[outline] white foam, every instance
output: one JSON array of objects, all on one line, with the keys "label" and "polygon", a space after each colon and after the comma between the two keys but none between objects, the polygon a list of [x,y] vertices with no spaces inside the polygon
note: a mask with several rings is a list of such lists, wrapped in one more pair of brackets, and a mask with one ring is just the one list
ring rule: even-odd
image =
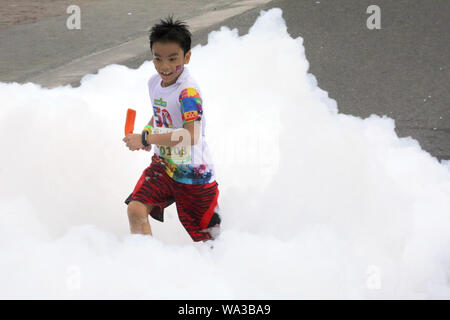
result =
[{"label": "white foam", "polygon": [[338,113],[337,104],[319,87],[313,75],[309,74],[302,38],[291,39],[279,8],[262,13],[248,34],[239,37],[236,29],[223,28],[210,34],[207,45],[194,47],[189,69],[203,88],[207,138],[216,164],[224,230],[211,252],[204,244],[192,243],[177,219],[175,205],[166,209],[166,223],[151,221],[155,237],[129,236],[125,199],[131,192],[141,173],[150,162],[151,152],[129,152],[122,141],[126,108],[137,109],[136,131],[147,123],[152,114],[146,86],[147,79],[155,72],[152,62],[144,63],[137,71],[114,64],[84,78],[79,89],[66,86],[48,90],[33,84],[0,84],[1,107],[0,112],[1,151],[0,186],[0,298],[150,298],[174,299],[259,298],[450,298],[450,177],[449,162],[440,162],[422,149],[415,139],[396,137],[394,119],[373,115],[365,119]]}]

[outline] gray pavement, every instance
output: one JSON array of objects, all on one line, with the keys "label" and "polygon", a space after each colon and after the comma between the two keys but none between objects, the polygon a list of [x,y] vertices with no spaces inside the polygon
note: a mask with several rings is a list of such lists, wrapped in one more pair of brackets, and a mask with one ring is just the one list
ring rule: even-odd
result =
[{"label": "gray pavement", "polygon": [[0,81],[7,82],[35,82],[47,87],[54,87],[60,84],[76,84],[84,74],[93,73],[100,68],[112,63],[125,63],[139,55],[149,59],[148,29],[161,18],[171,13],[187,21],[193,31],[206,28],[233,15],[239,14],[259,4],[267,2],[270,0],[231,1],[227,0],[191,0],[187,1],[173,0],[110,0],[92,2],[85,6],[81,5],[81,30],[69,30],[66,26],[67,14],[42,19],[35,23],[13,26],[0,31]]},{"label": "gray pavement", "polygon": [[336,99],[340,112],[362,117],[372,114],[387,115],[395,119],[398,136],[411,136],[419,141],[423,149],[440,159],[450,159],[450,101],[449,96],[450,68],[448,33],[450,29],[450,0],[377,0],[376,4],[381,8],[381,30],[369,30],[366,26],[366,8],[374,2],[366,0],[298,0],[248,1],[178,1],[110,0],[88,5],[90,10],[82,11],[82,31],[70,31],[64,28],[66,16],[44,19],[35,23],[12,27],[0,31],[0,81],[37,82],[49,87],[69,83],[76,85],[82,75],[110,63],[120,63],[135,68],[151,58],[145,40],[148,28],[161,17],[173,12],[176,16],[187,20],[193,27],[193,46],[199,43],[206,44],[208,33],[224,25],[239,29],[239,34],[245,34],[258,16],[260,10],[275,7],[281,8],[288,27],[288,32],[294,37],[303,36],[307,59],[310,63],[310,72],[315,75],[321,88],[329,92],[330,97]]}]

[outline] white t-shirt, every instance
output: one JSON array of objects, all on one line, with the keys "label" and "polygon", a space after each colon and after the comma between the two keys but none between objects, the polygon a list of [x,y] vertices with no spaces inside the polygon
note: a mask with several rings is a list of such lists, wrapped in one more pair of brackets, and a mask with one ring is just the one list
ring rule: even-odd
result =
[{"label": "white t-shirt", "polygon": [[198,121],[201,127],[201,132],[197,145],[190,146],[190,140],[183,139],[187,143],[181,147],[154,146],[155,153],[162,161],[166,167],[166,171],[171,178],[181,183],[190,184],[205,184],[215,181],[214,168],[205,136],[205,118],[203,101],[200,89],[197,83],[190,74],[188,69],[185,65],[183,70],[175,83],[167,87],[161,87],[162,78],[157,73],[149,79],[148,84],[150,98],[152,102],[154,118],[154,133],[163,133],[170,132],[183,127],[184,122]]}]

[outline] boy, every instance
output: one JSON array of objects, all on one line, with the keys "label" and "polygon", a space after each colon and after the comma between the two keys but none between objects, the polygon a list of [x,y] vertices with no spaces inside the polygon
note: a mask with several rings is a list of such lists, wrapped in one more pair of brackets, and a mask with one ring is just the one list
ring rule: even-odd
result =
[{"label": "boy", "polygon": [[198,85],[184,65],[189,63],[191,52],[191,35],[185,23],[178,20],[174,22],[171,16],[152,27],[150,31],[150,48],[152,52],[154,65],[157,73],[149,79],[148,84],[150,98],[153,106],[153,116],[141,134],[129,134],[123,140],[131,151],[141,148],[147,151],[151,151],[151,145],[155,144],[155,151],[150,166],[145,169],[132,192],[125,202],[128,206],[128,215],[131,233],[152,235],[148,215],[163,222],[164,208],[175,202],[180,221],[194,241],[206,241],[217,237],[221,221],[218,211],[218,184],[215,180],[214,169],[205,138],[205,115],[203,111],[202,95]]}]

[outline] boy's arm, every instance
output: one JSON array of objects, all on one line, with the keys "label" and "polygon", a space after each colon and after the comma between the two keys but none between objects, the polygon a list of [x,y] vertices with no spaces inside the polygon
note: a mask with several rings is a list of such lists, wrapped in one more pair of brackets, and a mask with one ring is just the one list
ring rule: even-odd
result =
[{"label": "boy's arm", "polygon": [[180,107],[182,115],[183,124],[183,128],[189,132],[191,145],[196,145],[199,139],[201,131],[201,123],[203,114],[203,110],[202,106],[203,102],[199,92],[196,88],[192,87],[187,87],[181,91],[179,99]]},{"label": "boy's arm", "polygon": [[[180,142],[182,141],[182,137],[181,134],[174,134],[175,132],[180,132],[180,130],[176,130],[176,131],[168,133],[152,134],[148,135],[147,137],[147,141],[149,144],[153,144],[167,146],[171,147],[175,146]],[[174,135],[174,141],[172,141],[172,137],[173,133]],[[183,130],[185,129],[180,129]]]},{"label": "boy's arm", "polygon": [[[173,132],[170,133],[166,133],[158,134],[153,133],[147,136],[147,142],[150,144],[154,144],[159,145],[168,146],[172,147],[178,144],[182,139],[183,138],[179,137],[180,133],[174,135],[173,139],[176,141],[172,141],[172,134]],[[152,115],[152,117],[148,124],[154,127],[154,118]]]},{"label": "boy's arm", "polygon": [[200,134],[201,125],[200,121],[202,120],[194,120],[196,121],[185,122],[185,125],[184,123],[183,128],[187,130],[189,132],[191,139],[191,145],[194,145],[198,143],[198,141]]},{"label": "boy's arm", "polygon": [[199,120],[195,121],[187,122],[183,125],[183,130],[181,128],[169,133],[155,134],[148,135],[147,140],[148,143],[153,144],[167,146],[171,147],[175,146],[181,142],[182,144],[186,140],[187,144],[193,145],[197,144],[200,134],[201,125]]}]

